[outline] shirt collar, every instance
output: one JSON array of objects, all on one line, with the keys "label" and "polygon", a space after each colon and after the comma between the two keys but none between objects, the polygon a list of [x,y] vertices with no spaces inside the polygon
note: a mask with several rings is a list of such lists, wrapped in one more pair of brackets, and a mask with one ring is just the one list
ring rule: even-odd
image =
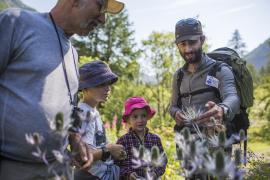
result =
[{"label": "shirt collar", "polygon": [[[128,132],[132,134],[136,134],[137,135],[135,131],[131,128],[130,127]],[[146,126],[145,129],[145,137],[149,132],[149,130]]]}]

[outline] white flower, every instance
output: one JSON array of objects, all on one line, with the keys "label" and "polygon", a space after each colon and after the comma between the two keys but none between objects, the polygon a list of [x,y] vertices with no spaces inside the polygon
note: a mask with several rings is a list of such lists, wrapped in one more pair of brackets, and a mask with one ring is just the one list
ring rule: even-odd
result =
[{"label": "white flower", "polygon": [[41,137],[41,135],[37,133],[32,133],[34,134],[25,134],[25,138],[27,142],[28,143],[32,145],[37,145],[41,144],[44,139],[42,135]]},{"label": "white flower", "polygon": [[202,113],[202,112],[199,108],[198,110],[194,107],[185,107],[187,108],[183,108],[182,114],[184,115],[185,123],[190,124],[194,123],[194,119],[195,121]]},{"label": "white flower", "polygon": [[[218,136],[214,135],[216,136],[210,136],[212,137],[208,138],[209,143],[211,147],[220,147],[219,139]],[[226,139],[225,142],[224,147],[227,148],[225,147],[230,147],[232,145],[233,141],[233,140],[231,137],[230,139]]]},{"label": "white flower", "polygon": [[52,152],[58,162],[63,163],[64,159],[64,158],[63,154],[59,151],[55,150],[52,150]]}]

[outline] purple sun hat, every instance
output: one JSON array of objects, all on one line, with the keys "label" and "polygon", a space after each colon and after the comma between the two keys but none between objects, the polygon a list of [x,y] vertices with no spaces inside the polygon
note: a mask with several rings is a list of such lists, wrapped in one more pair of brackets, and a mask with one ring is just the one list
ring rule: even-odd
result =
[{"label": "purple sun hat", "polygon": [[99,60],[95,61],[91,61],[91,62],[85,64],[79,68],[80,77],[79,82],[79,90],[82,90],[87,88],[96,87],[103,84],[111,84],[115,83],[118,79],[118,76],[112,72],[108,65],[104,62]]}]

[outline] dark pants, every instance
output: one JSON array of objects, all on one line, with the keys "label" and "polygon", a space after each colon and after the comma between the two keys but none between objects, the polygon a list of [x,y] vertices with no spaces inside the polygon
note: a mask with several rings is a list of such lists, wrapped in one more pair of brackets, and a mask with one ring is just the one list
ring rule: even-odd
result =
[{"label": "dark pants", "polygon": [[[56,176],[55,175],[48,172],[48,168],[45,164],[41,163],[32,163],[22,162],[5,158],[0,156],[0,180],[46,180]],[[60,170],[56,173],[61,176]],[[69,170],[72,171],[72,169]]]}]

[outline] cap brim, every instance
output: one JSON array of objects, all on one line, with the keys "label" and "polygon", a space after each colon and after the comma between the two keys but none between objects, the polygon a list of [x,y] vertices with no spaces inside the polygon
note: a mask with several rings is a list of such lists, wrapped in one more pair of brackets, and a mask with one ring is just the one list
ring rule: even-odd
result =
[{"label": "cap brim", "polygon": [[104,11],[108,13],[115,14],[119,13],[123,10],[124,6],[124,3],[114,0],[107,0],[106,7],[105,6]]},{"label": "cap brim", "polygon": [[179,43],[183,41],[190,40],[197,40],[203,35],[186,35],[188,36],[183,36],[178,38],[178,39],[175,40],[176,43]]}]

